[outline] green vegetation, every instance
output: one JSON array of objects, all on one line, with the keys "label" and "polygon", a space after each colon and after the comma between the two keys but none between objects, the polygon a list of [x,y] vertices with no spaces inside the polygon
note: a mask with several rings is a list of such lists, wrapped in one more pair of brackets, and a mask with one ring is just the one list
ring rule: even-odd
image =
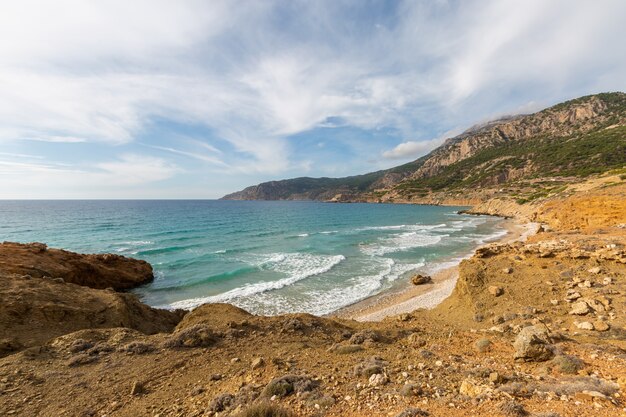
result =
[{"label": "green vegetation", "polygon": [[[469,130],[453,139],[429,154],[414,161],[391,169],[342,178],[315,178],[305,177],[264,183],[226,197],[276,200],[293,198],[326,200],[341,194],[345,199],[365,198],[381,202],[391,186],[405,198],[423,198],[434,192],[443,191],[461,193],[465,190],[498,186],[503,187],[514,186],[506,192],[522,204],[566,191],[566,184],[557,181],[543,184],[535,180],[542,178],[581,178],[610,171],[626,180],[626,93],[603,93],[567,101],[531,115],[513,117],[485,124]],[[477,139],[469,147],[476,146],[477,151],[469,157],[447,166],[439,163],[439,158],[446,159],[454,143],[473,137]],[[433,175],[415,179],[411,176],[431,158],[435,158],[432,168],[440,167]],[[505,134],[498,125],[515,119],[518,135]],[[575,117],[579,111],[591,111],[595,118]],[[530,132],[543,132],[532,137]],[[531,182],[527,184],[518,184],[521,180]],[[590,105],[573,109],[585,103]]]},{"label": "green vegetation", "polygon": [[[483,150],[473,156],[446,167],[433,177],[404,182],[397,187],[403,191],[422,192],[426,189],[437,190],[469,187],[477,187],[503,182],[493,180],[505,177],[510,170],[526,168],[530,171],[529,178],[563,176],[584,177],[614,169],[620,169],[626,165],[626,125],[606,130],[604,126],[586,133],[557,139],[543,135],[530,140],[509,142]],[[554,190],[542,190],[530,196],[528,200],[539,198]]]}]

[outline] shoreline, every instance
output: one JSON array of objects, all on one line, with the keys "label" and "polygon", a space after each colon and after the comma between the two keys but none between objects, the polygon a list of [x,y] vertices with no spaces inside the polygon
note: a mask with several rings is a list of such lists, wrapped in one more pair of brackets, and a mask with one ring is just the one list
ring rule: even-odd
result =
[{"label": "shoreline", "polygon": [[453,291],[459,276],[459,265],[462,260],[472,256],[478,248],[495,243],[499,244],[508,243],[520,240],[525,240],[535,232],[538,224],[530,222],[521,222],[514,218],[504,218],[502,227],[507,231],[505,235],[493,241],[477,246],[469,256],[445,262],[442,264],[455,263],[451,266],[446,266],[431,275],[432,281],[426,284],[417,286],[413,285],[408,282],[402,288],[384,291],[370,296],[353,304],[344,307],[326,316],[344,319],[350,319],[362,322],[380,321],[388,317],[412,312],[418,309],[431,309],[435,307],[448,297]]}]

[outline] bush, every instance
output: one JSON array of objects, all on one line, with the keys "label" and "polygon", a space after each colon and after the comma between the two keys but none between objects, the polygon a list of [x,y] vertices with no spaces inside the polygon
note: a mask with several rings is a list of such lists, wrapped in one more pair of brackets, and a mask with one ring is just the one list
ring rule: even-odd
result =
[{"label": "bush", "polygon": [[261,396],[269,398],[276,396],[280,398],[286,397],[294,393],[298,393],[311,392],[319,386],[319,382],[305,376],[290,375],[286,375],[274,379],[267,385],[261,394]]},{"label": "bush", "polygon": [[492,343],[489,339],[484,338],[477,341],[476,340],[475,346],[478,352],[483,353],[488,351]]},{"label": "bush", "polygon": [[364,350],[364,349],[361,345],[357,345],[351,344],[353,345],[344,345],[338,346],[335,350],[336,353],[341,354],[349,354],[357,352]]},{"label": "bush", "polygon": [[525,416],[528,414],[524,408],[522,404],[517,401],[513,400],[508,400],[500,403],[498,407],[501,413],[508,416],[519,417]]},{"label": "bush", "polygon": [[428,412],[418,408],[408,408],[396,415],[395,417],[426,417],[430,415]]},{"label": "bush", "polygon": [[127,344],[120,348],[120,352],[125,352],[131,354],[143,354],[151,352],[157,349],[154,345],[143,342],[135,341]]},{"label": "bush", "polygon": [[207,347],[212,345],[216,342],[218,338],[208,326],[202,324],[198,324],[177,332],[168,338],[164,344],[165,348],[196,347]]},{"label": "bush", "polygon": [[553,363],[561,373],[572,374],[576,374],[580,370],[584,368],[584,364],[583,361],[576,357],[571,355],[558,355],[553,359]]},{"label": "bush", "polygon": [[246,409],[242,412],[236,415],[236,417],[292,417],[292,413],[287,410],[276,405],[270,404],[266,402],[263,402],[252,406]]}]

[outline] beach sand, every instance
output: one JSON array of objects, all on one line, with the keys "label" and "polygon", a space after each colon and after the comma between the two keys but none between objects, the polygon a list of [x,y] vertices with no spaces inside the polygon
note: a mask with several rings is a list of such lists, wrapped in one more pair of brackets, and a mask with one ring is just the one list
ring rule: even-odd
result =
[{"label": "beach sand", "polygon": [[[442,269],[432,275],[432,283],[416,286],[408,283],[400,288],[383,292],[369,297],[361,301],[334,312],[331,316],[360,321],[379,321],[387,317],[411,312],[417,309],[430,309],[435,307],[451,294],[458,278],[458,262],[455,265]],[[508,232],[501,238],[487,244],[512,242],[518,240],[524,240],[537,230],[538,224],[534,223],[520,223],[511,219],[506,219],[502,225]]]}]

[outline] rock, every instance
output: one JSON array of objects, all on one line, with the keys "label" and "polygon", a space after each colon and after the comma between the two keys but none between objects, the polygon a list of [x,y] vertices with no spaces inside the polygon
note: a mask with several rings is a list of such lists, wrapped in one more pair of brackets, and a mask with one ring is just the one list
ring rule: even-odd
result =
[{"label": "rock", "polygon": [[594,325],[590,322],[587,321],[583,322],[576,322],[575,324],[578,329],[585,330],[594,330]]},{"label": "rock", "polygon": [[412,284],[415,285],[421,285],[432,281],[431,277],[426,275],[416,274],[411,279]]},{"label": "rock", "polygon": [[551,304],[555,306],[559,304],[559,301],[557,299],[553,299],[549,302],[551,302]]},{"label": "rock", "polygon": [[141,394],[144,392],[144,388],[143,384],[137,381],[134,381],[131,387],[130,394],[131,395],[133,396]]},{"label": "rock", "polygon": [[46,245],[41,243],[35,243],[25,244],[9,242],[0,243],[0,273],[7,274],[29,275],[34,278],[52,277],[58,282],[66,282],[98,289],[103,289],[110,287],[120,290],[130,289],[154,280],[153,270],[150,264],[142,260],[138,260],[112,254],[82,254],[56,249],[48,249]]},{"label": "rock", "polygon": [[264,366],[265,364],[265,362],[263,358],[259,357],[259,358],[254,359],[251,365],[252,369],[258,369]]},{"label": "rock", "polygon": [[582,301],[586,302],[589,307],[596,312],[605,312],[605,308],[604,304],[597,300],[588,298],[586,298]]},{"label": "rock", "polygon": [[489,381],[495,384],[501,383],[503,381],[503,377],[497,372],[491,372],[489,375]]},{"label": "rock", "polygon": [[498,297],[504,293],[504,291],[502,287],[496,286],[489,286],[488,290],[490,294],[496,297]]},{"label": "rock", "polygon": [[608,285],[612,284],[613,281],[611,277],[606,277],[604,278],[603,279],[603,285]]},{"label": "rock", "polygon": [[610,325],[607,323],[603,321],[595,321],[593,324],[594,329],[601,332],[606,331],[610,329]]},{"label": "rock", "polygon": [[509,267],[505,268],[503,268],[502,272],[506,274],[511,274],[513,271],[513,269]]},{"label": "rock", "polygon": [[489,387],[481,385],[474,381],[470,379],[465,379],[461,384],[459,391],[460,394],[463,395],[474,398],[479,396],[485,393],[489,390]]},{"label": "rock", "polygon": [[584,390],[582,392],[576,393],[574,397],[578,400],[588,401],[592,401],[595,399],[600,399],[605,400],[610,398],[598,391],[594,391]]},{"label": "rock", "polygon": [[566,301],[574,301],[580,298],[581,298],[581,294],[579,292],[572,290],[568,290],[567,294],[565,298]]},{"label": "rock", "polygon": [[517,359],[527,361],[545,361],[550,359],[554,355],[548,334],[546,330],[537,326],[529,326],[522,329],[514,341],[513,346],[515,348],[514,359]]},{"label": "rock", "polygon": [[571,315],[584,315],[588,314],[591,310],[588,305],[585,301],[582,301],[572,304],[572,308],[569,313]]},{"label": "rock", "polygon": [[240,358],[236,357],[233,358],[229,361],[233,364],[237,363],[241,361]]},{"label": "rock", "polygon": [[595,267],[588,270],[588,272],[592,274],[600,274],[601,272],[601,268],[599,267]]},{"label": "rock", "polygon": [[369,379],[369,386],[375,387],[377,386],[381,386],[387,384],[389,381],[388,377],[384,374],[383,374],[377,373],[379,374],[372,374]]}]

